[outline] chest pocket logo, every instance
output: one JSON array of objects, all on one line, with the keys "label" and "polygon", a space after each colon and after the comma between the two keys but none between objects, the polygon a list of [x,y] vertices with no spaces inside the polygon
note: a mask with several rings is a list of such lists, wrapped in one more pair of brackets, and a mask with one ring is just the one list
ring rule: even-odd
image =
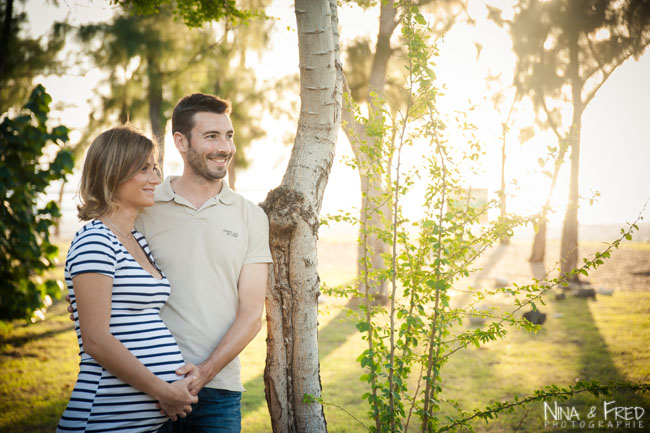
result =
[{"label": "chest pocket logo", "polygon": [[223,229],[223,231],[226,235],[234,238],[238,238],[239,234],[230,230],[226,229]]}]

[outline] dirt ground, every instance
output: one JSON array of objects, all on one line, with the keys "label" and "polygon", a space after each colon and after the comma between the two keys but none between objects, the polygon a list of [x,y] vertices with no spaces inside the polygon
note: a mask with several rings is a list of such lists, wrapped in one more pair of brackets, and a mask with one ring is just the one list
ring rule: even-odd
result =
[{"label": "dirt ground", "polygon": [[[532,236],[530,240],[520,237],[511,241],[510,245],[498,245],[487,251],[474,265],[475,272],[467,279],[459,284],[475,287],[493,288],[497,279],[507,283],[529,284],[532,278],[540,279],[545,275],[551,278],[558,276],[560,244],[559,240],[548,240],[546,247],[546,258],[544,264],[532,264],[527,261],[531,252]],[[650,291],[650,243],[644,238],[640,241],[623,241],[618,249],[613,250],[610,258],[601,266],[586,277],[581,275],[581,280],[590,288],[618,291]],[[323,280],[330,285],[341,284],[354,277],[356,270],[357,245],[353,239],[330,241],[323,239],[318,244],[319,271]],[[604,251],[607,247],[606,241],[598,241],[594,239],[616,239],[608,232],[593,233],[593,228],[587,241],[579,244],[579,265],[583,258],[593,258],[593,254],[598,251]]]},{"label": "dirt ground", "polygon": [[[531,242],[515,241],[509,245],[496,247],[486,254],[478,264],[483,269],[477,272],[475,279],[502,279],[511,283],[525,284],[530,281],[531,277],[541,279],[546,273],[550,277],[558,276],[560,241],[548,242],[545,263],[532,264],[527,261],[531,251]],[[613,251],[610,259],[597,269],[590,272],[588,277],[580,275],[582,281],[596,290],[601,289],[619,291],[643,291],[650,290],[650,246],[644,243],[627,242]],[[607,245],[590,242],[579,247],[579,265],[582,264],[582,258],[593,258],[594,252],[606,250]]]}]

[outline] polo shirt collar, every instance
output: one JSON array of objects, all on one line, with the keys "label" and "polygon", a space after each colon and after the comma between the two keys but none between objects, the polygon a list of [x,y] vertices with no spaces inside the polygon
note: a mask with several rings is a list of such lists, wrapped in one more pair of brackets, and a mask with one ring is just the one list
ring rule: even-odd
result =
[{"label": "polo shirt collar", "polygon": [[[180,176],[168,176],[155,190],[154,197],[155,201],[170,201],[175,199],[176,195],[171,185],[171,182]],[[219,194],[218,194],[209,200],[218,201],[226,205],[232,204],[234,200],[234,193],[229,187],[225,179],[222,183],[222,188]]]},{"label": "polo shirt collar", "polygon": [[168,176],[160,185],[156,187],[154,194],[154,201],[169,201],[173,200],[175,196],[175,192],[173,190],[171,186],[171,181],[179,176]]},{"label": "polo shirt collar", "polygon": [[228,184],[224,179],[222,182],[222,188],[220,192],[215,198],[216,198],[222,203],[226,205],[230,205],[233,203],[234,199],[234,195],[233,191],[229,188]]}]

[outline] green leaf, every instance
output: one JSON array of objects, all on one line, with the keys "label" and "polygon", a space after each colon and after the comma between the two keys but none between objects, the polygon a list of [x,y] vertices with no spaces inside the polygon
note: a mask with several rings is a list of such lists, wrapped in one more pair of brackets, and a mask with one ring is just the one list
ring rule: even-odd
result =
[{"label": "green leaf", "polygon": [[356,323],[356,327],[360,332],[364,333],[369,331],[370,327],[369,323],[364,321],[361,321]]},{"label": "green leaf", "polygon": [[414,18],[417,23],[421,25],[427,25],[426,19],[419,13],[415,14]]}]

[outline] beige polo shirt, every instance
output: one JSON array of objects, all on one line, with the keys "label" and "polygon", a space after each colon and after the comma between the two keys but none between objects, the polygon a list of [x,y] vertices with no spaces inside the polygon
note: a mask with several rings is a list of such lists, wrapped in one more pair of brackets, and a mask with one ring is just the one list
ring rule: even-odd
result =
[{"label": "beige polo shirt", "polygon": [[[169,177],[156,189],[154,206],[145,209],[136,222],[136,228],[145,236],[157,263],[169,279],[171,286],[171,295],[161,311],[161,317],[176,339],[186,362],[198,364],[206,360],[219,343],[235,319],[238,306],[238,279],[243,265],[251,263],[271,263],[268,235],[268,218],[261,208],[229,189],[225,182],[220,193],[207,201],[198,209],[185,199],[174,192],[170,182],[176,177]],[[244,391],[240,377],[240,364],[238,356],[222,370],[206,387],[236,391]]]}]

